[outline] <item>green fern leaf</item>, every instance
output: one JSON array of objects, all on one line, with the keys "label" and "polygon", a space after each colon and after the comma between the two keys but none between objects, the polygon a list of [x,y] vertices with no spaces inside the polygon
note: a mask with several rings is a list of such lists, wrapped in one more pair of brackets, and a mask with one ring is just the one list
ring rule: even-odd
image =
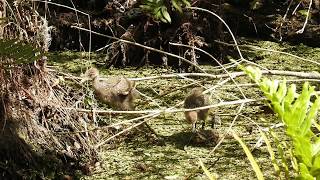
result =
[{"label": "green fern leaf", "polygon": [[165,22],[171,23],[171,18],[168,12],[166,7],[164,6],[161,7],[161,11],[163,18],[167,21]]},{"label": "green fern leaf", "polygon": [[191,5],[189,1],[187,0],[182,0],[183,3],[188,7],[192,6]]},{"label": "green fern leaf", "polygon": [[[33,62],[38,59],[39,56],[42,55],[41,50],[40,48],[37,48],[29,44],[24,43],[18,40],[10,40],[2,39],[4,40],[0,40],[0,55],[2,58],[2,63],[0,60],[0,63],[7,65],[12,64],[27,64]],[[7,62],[6,63],[5,59],[11,59],[14,61]]]},{"label": "green fern leaf", "polygon": [[172,2],[173,7],[181,13],[182,13],[182,11],[181,4],[180,6],[176,0],[172,0],[171,2]]}]

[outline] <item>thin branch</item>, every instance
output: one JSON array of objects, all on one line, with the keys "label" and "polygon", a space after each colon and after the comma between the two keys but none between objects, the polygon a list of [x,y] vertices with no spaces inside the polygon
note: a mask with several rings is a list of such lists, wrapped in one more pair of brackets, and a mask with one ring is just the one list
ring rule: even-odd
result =
[{"label": "thin branch", "polygon": [[307,14],[304,24],[302,28],[295,33],[300,34],[302,34],[303,33],[308,21],[310,13],[311,6],[312,4],[312,0],[310,0],[310,1]]},{"label": "thin branch", "polygon": [[[101,146],[105,144],[114,138],[126,132],[127,132],[132,129],[146,122],[146,120],[150,120],[150,119],[159,115],[158,113],[155,113],[148,115],[148,119],[145,119],[145,120],[138,123],[125,129],[126,130],[121,131],[118,133],[106,139],[94,146],[95,148],[99,148]],[[141,119],[146,118],[144,117],[139,117],[140,120]],[[138,118],[134,119],[137,120]]]},{"label": "thin branch", "polygon": [[[237,45],[240,47],[246,47],[254,49],[267,51],[272,52],[273,52],[286,55],[302,60],[308,62],[315,64],[320,65],[320,63],[312,60],[307,59],[294,55],[290,53],[274,50],[267,49],[251,45]],[[215,40],[215,42],[223,44],[229,46],[235,46],[234,44],[230,44],[228,43]]]},{"label": "thin branch", "polygon": [[[207,109],[211,107],[218,107],[218,105],[227,104],[231,102],[225,102],[214,105],[201,107],[193,109],[189,109],[175,110],[174,107],[176,107],[184,103],[183,102],[183,101],[179,103],[175,105],[175,106],[162,111],[158,111],[145,116],[140,117],[129,120],[130,121],[136,120],[139,119],[143,119],[145,120],[134,125],[129,127],[122,131],[104,140],[95,146],[95,148],[99,148],[101,146],[105,144],[114,138],[132,129],[133,128],[138,126],[144,123],[161,114],[161,112],[178,112],[191,111],[196,110]],[[251,100],[247,99],[245,100],[238,100],[237,104],[241,103],[241,106],[238,113],[239,114],[243,107],[243,106],[245,103],[257,101],[258,100]],[[233,121],[233,123],[234,123],[238,116],[236,116]],[[230,130],[233,124],[232,124],[229,129]],[[124,122],[120,122],[121,124]],[[144,119],[146,118],[147,116],[147,119]],[[234,102],[236,102],[235,100]]]},{"label": "thin branch", "polygon": [[[244,76],[247,75],[243,72],[232,72],[234,73],[215,75],[211,74],[195,73],[186,73],[172,74],[168,74],[156,76],[152,76],[140,78],[127,78],[134,81],[152,80],[155,79],[171,78],[175,78],[180,76],[197,77],[205,77],[209,78],[214,79],[226,78],[231,76],[234,77]],[[315,72],[306,73],[304,72],[290,71],[270,70],[261,70],[262,74],[271,75],[272,75],[293,76],[310,79],[320,79],[320,74]]]},{"label": "thin branch", "polygon": [[[221,74],[217,75],[205,73],[186,73],[166,74],[162,75],[145,77],[139,78],[128,78],[129,80],[136,81],[144,81],[157,79],[172,78],[193,77],[204,77],[208,78],[213,79],[227,78],[231,76],[234,78],[235,77],[243,76],[247,75],[243,72],[232,72],[234,73],[225,74]],[[271,70],[262,70],[261,72],[262,74],[271,75],[292,76],[303,78],[306,80],[316,81],[320,80],[320,74],[316,72],[310,72],[308,73],[295,71],[291,71]],[[81,77],[71,76],[66,76],[65,79],[69,79],[73,80],[75,79],[79,80],[83,79]],[[105,80],[109,78],[105,78],[101,77],[100,79]],[[49,70],[52,71],[56,71],[54,70]]]},{"label": "thin branch", "polygon": [[75,26],[71,26],[71,28],[73,28],[89,32],[93,34],[98,35],[104,37],[106,37],[110,39],[117,40],[121,42],[136,46],[141,47],[145,49],[146,49],[160,53],[165,54],[169,56],[177,58],[182,60],[189,64],[193,65],[195,67],[200,71],[204,73],[206,73],[203,69],[196,64],[188,60],[187,59],[177,55],[170,53],[157,49],[148,46],[142,45],[142,44],[131,41],[107,35],[93,31],[89,30],[88,29]]},{"label": "thin branch", "polygon": [[244,60],[244,59],[240,50],[238,46],[238,44],[234,35],[233,34],[231,30],[225,21],[219,16],[213,12],[203,8],[193,7],[186,7],[189,9],[203,11],[208,13],[214,16],[220,20],[225,26],[228,30],[235,44],[237,50],[239,54],[240,58]]},{"label": "thin branch", "polygon": [[282,19],[281,23],[280,24],[279,29],[280,39],[278,40],[282,41],[282,28],[283,24],[286,20],[286,18],[290,9],[291,6],[294,0],[291,0],[286,10],[286,12]]},{"label": "thin branch", "polygon": [[233,126],[234,125],[236,120],[239,116],[240,115],[243,108],[245,104],[246,103],[242,103],[237,113],[227,130],[223,135],[219,141],[215,146],[209,153],[208,155],[210,155],[218,148],[225,138],[231,131]]},{"label": "thin branch", "polygon": [[172,109],[172,108],[160,110],[150,110],[132,111],[123,111],[105,110],[93,110],[85,109],[69,108],[65,108],[63,109],[70,110],[74,110],[80,112],[94,112],[100,114],[138,114],[155,113],[164,114],[168,113],[185,112],[199,110],[214,108],[222,106],[234,105],[239,104],[253,102],[260,101],[263,99],[258,100],[252,99],[247,99],[243,100],[238,100],[225,102],[221,102],[217,104],[214,104],[191,109],[183,109],[185,108],[179,109]]}]

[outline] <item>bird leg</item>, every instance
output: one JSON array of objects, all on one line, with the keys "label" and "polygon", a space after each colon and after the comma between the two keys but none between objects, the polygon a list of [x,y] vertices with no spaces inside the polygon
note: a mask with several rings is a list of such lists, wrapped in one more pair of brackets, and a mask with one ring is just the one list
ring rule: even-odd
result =
[{"label": "bird leg", "polygon": [[144,122],[143,124],[149,129],[151,133],[155,135],[157,138],[161,137],[161,136],[157,134],[153,128],[152,129],[150,125],[147,124],[149,123]]},{"label": "bird leg", "polygon": [[193,123],[192,126],[192,132],[195,133],[196,131],[196,123]]},{"label": "bird leg", "polygon": [[207,121],[203,120],[202,127],[202,129],[204,129],[206,124],[206,122]]}]

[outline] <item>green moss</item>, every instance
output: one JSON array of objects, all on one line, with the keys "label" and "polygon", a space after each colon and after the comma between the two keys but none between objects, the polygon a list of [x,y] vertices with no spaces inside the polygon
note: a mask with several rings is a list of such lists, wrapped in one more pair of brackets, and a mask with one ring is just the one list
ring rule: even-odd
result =
[{"label": "green moss", "polygon": [[[159,135],[163,136],[163,142],[154,138],[147,129],[131,133],[125,136],[123,141],[118,142],[111,147],[107,145],[101,149],[102,167],[98,168],[93,176],[85,177],[88,179],[205,179],[204,172],[200,169],[198,158],[201,158],[210,172],[218,174],[221,179],[257,179],[243,151],[237,142],[230,138],[226,138],[215,152],[210,154],[214,146],[200,146],[190,143],[190,137],[186,135],[190,130],[190,125],[185,122],[183,113],[172,113],[159,116],[147,122]],[[193,81],[175,78],[165,79],[160,79],[137,82],[137,89],[153,100],[153,101],[143,97],[137,101],[137,109],[141,110],[171,107],[183,100],[186,94],[192,87],[184,87]],[[251,148],[260,136],[256,124],[262,127],[268,127],[272,124],[279,122],[273,114],[267,110],[263,101],[245,105],[232,129],[237,132],[247,145]],[[315,71],[319,72],[319,66],[311,63],[307,63],[294,57],[278,53],[246,48],[242,51],[248,59],[268,69],[310,72]],[[79,53],[66,52],[50,56],[50,64],[65,72],[71,72],[78,76],[88,67],[104,58],[100,55],[92,55],[90,62],[87,56]],[[241,44],[250,44],[273,50],[287,52],[305,58],[319,62],[320,48],[312,48],[302,45],[294,46],[265,41],[254,42],[250,41]],[[102,76],[106,77],[110,75],[124,75],[128,77],[145,77],[173,73],[172,69],[150,67],[141,69],[129,68],[119,69],[115,68],[107,69],[100,68]],[[221,118],[221,123],[215,123],[216,130],[221,136],[228,129],[239,107],[235,106],[223,106],[211,110],[207,128],[209,130],[215,115]],[[230,82],[221,87],[216,88],[212,95],[211,102],[238,100],[243,98],[239,90]],[[262,146],[253,154],[267,179],[276,179],[266,147]],[[259,99],[263,95],[255,86],[243,86],[242,90],[247,98]],[[97,117],[107,124],[128,119],[128,116],[115,116],[111,120],[103,116]],[[240,84],[252,83],[247,77],[240,77],[235,80]],[[203,81],[206,87],[215,86],[220,80]],[[213,70],[213,66],[204,66],[209,72],[222,73]],[[251,134],[248,126],[254,128]],[[283,79],[279,75],[272,78]],[[261,121],[262,116],[267,121]],[[99,107],[106,108],[99,103]],[[277,129],[281,134],[282,129]]]}]

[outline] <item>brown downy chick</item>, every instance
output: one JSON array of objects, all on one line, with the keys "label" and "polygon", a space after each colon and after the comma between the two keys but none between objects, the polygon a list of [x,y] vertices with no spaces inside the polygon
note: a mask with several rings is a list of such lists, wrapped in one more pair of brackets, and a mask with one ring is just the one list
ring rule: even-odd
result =
[{"label": "brown downy chick", "polygon": [[134,101],[138,96],[138,94],[135,88],[135,82],[131,81],[124,77],[111,77],[106,80],[100,80],[99,77],[99,71],[95,68],[90,68],[85,72],[85,76],[82,82],[88,80],[92,80],[93,82],[93,86],[95,93],[99,100],[111,106],[113,109],[118,110],[122,110],[126,111],[135,109],[134,102]]},{"label": "brown downy chick", "polygon": [[[197,87],[192,89],[191,92],[186,98],[184,102],[184,108],[188,109],[199,108],[197,107],[207,106],[208,104],[208,98],[206,95],[202,94],[204,90],[201,88]],[[209,109],[205,109],[203,110],[191,111],[185,112],[185,117],[188,123],[192,124],[192,131],[195,132],[196,130],[196,123],[198,120],[198,119],[203,121],[203,128],[206,118],[207,118]]]}]

